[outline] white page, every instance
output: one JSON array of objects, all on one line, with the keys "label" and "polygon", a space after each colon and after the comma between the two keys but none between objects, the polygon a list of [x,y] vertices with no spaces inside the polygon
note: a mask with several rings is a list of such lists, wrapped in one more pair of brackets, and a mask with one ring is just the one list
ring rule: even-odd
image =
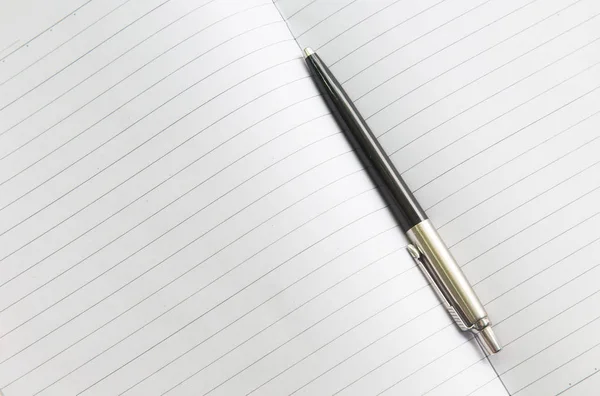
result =
[{"label": "white page", "polygon": [[511,395],[595,394],[600,357],[600,271],[598,260],[600,232],[600,167],[598,160],[600,146],[600,3],[594,0],[445,0],[317,1],[283,0],[277,2],[300,45],[315,48],[346,88],[452,250],[488,310],[505,350],[490,359]]},{"label": "white page", "polygon": [[344,394],[373,394],[392,384],[412,394],[489,394],[499,387],[495,374],[471,338],[458,332],[406,252],[406,242],[330,115],[307,74],[299,48],[271,0],[147,0],[67,1],[51,11],[49,2],[30,0],[26,8],[7,1],[0,3],[3,20],[19,20],[19,29],[10,30],[9,48],[0,62],[0,387],[4,396],[43,395],[161,395],[329,394],[346,387]]}]

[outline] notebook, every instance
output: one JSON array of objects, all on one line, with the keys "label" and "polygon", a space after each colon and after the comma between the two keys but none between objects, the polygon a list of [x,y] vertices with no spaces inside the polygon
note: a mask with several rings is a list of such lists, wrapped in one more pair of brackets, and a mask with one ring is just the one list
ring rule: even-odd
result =
[{"label": "notebook", "polygon": [[[595,395],[600,385],[600,244],[600,156],[600,2],[587,0],[58,0],[0,0],[0,389],[4,396],[46,395]],[[459,331],[406,251],[406,240],[327,109],[303,64],[301,47],[313,47],[341,81],[451,249],[487,309],[505,350],[488,359],[470,335]]]}]

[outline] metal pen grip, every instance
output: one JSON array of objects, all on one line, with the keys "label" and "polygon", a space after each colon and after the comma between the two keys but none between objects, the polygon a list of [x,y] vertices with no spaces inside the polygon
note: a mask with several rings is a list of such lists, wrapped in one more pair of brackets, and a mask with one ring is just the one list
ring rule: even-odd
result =
[{"label": "metal pen grip", "polygon": [[408,230],[407,235],[413,244],[413,248],[409,250],[434,288],[436,292],[459,326],[464,330],[472,329],[479,330],[488,325],[487,313],[458,265],[434,227],[428,219]]}]

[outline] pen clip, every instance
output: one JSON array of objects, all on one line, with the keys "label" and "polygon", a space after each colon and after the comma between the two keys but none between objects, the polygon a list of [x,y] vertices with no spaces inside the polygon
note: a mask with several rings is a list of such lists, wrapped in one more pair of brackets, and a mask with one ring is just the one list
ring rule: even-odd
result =
[{"label": "pen clip", "polygon": [[464,331],[469,329],[473,326],[467,326],[461,315],[456,310],[451,301],[446,296],[436,281],[434,275],[431,274],[428,269],[429,266],[424,263],[422,259],[427,260],[427,258],[417,247],[412,244],[408,244],[407,249],[415,262],[425,276],[440,300],[460,329]]}]

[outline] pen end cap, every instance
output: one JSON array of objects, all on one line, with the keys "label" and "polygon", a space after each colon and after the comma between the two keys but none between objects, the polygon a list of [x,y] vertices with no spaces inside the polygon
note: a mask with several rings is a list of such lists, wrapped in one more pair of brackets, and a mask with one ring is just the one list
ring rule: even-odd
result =
[{"label": "pen end cap", "polygon": [[303,49],[304,55],[305,59],[306,58],[314,54],[315,52],[309,47],[307,47]]},{"label": "pen end cap", "polygon": [[493,331],[491,326],[487,326],[479,332],[477,336],[480,343],[486,352],[490,355],[497,353],[502,349],[502,347],[499,341],[495,335]]}]

